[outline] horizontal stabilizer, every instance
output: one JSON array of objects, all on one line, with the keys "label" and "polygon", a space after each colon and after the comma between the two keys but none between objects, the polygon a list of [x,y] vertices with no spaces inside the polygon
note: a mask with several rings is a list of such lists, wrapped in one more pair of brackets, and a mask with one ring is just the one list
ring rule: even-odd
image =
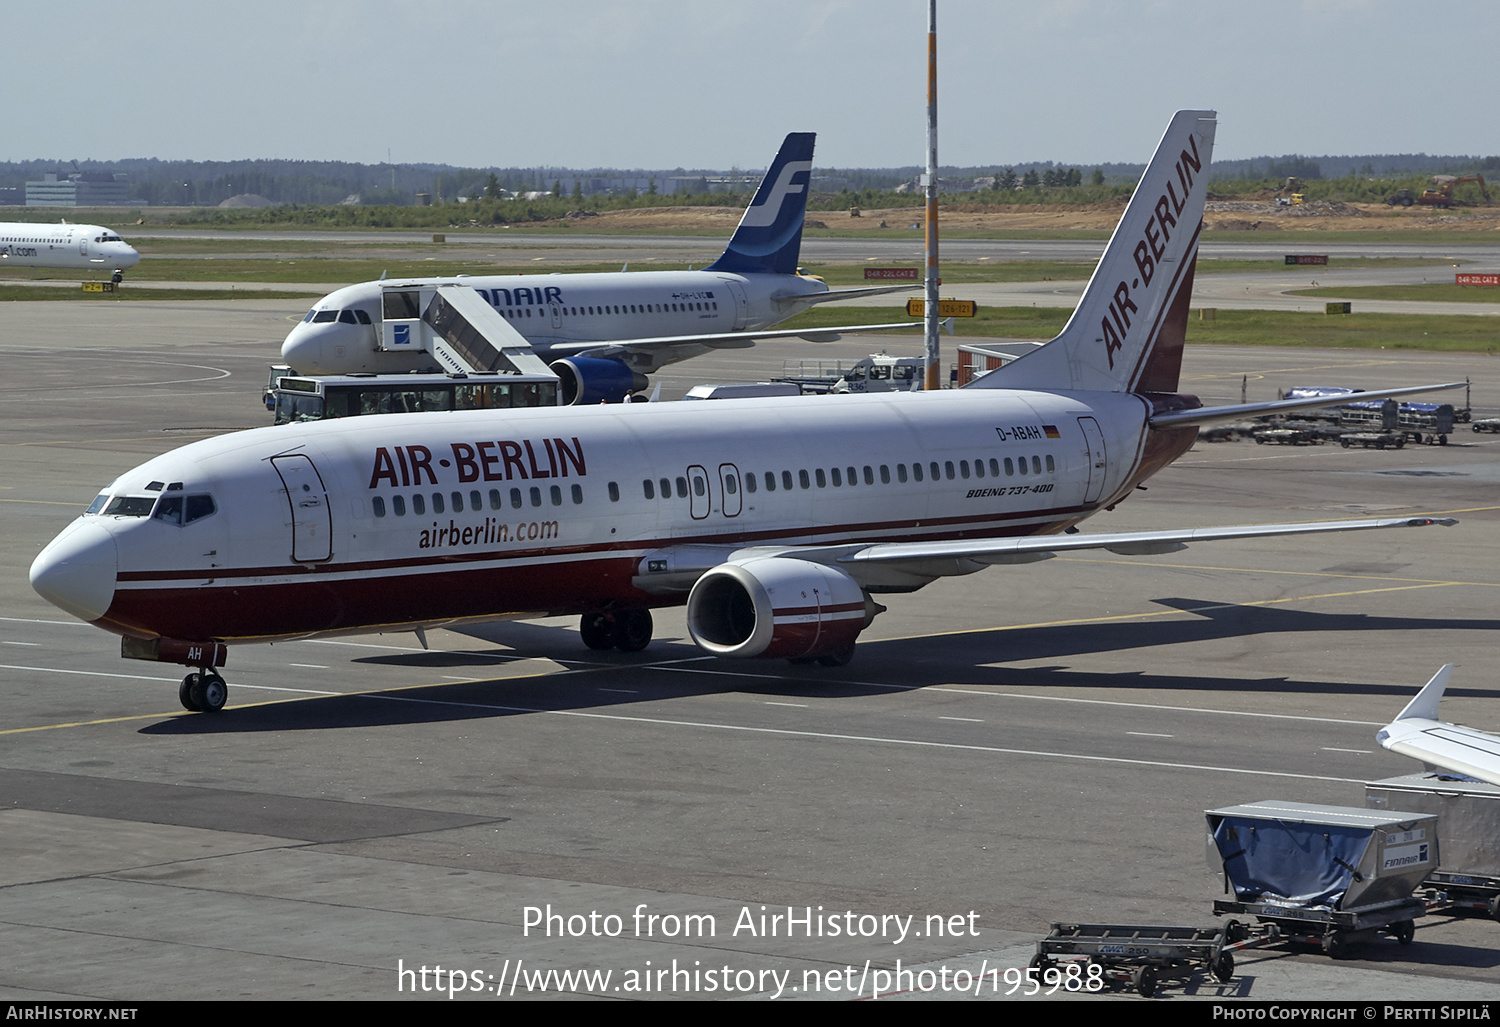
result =
[{"label": "horizontal stabilizer", "polygon": [[[1328,407],[1337,404],[1326,396],[1215,407],[1204,407],[1158,414],[1149,419],[1152,428],[1173,428],[1194,425],[1201,425],[1248,419],[1265,415]],[[1463,388],[1466,382],[1455,382],[1435,385],[1370,390],[1351,395],[1351,401],[1374,400]]]}]

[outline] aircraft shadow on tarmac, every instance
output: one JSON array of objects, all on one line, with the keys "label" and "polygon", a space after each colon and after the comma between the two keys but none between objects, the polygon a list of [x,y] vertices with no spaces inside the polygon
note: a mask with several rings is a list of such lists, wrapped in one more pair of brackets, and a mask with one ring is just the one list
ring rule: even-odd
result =
[{"label": "aircraft shadow on tarmac", "polygon": [[[214,716],[176,716],[141,729],[149,735],[332,729],[482,719],[551,712],[582,712],[730,691],[790,697],[849,699],[935,685],[1073,689],[1123,687],[1167,692],[1343,695],[1392,701],[1409,698],[1413,682],[1351,683],[1289,679],[1167,675],[1136,669],[1107,673],[1060,667],[1004,667],[996,663],[1118,653],[1185,643],[1307,632],[1497,631],[1500,619],[1396,617],[1325,613],[1165,597],[1156,603],[1194,616],[1187,618],[989,630],[859,643],[854,663],[845,668],[797,667],[777,661],[723,661],[706,658],[685,640],[660,639],[644,654],[581,651],[575,631],[564,627],[514,622],[464,627],[462,633],[509,646],[503,655],[490,650],[413,652],[357,658],[353,664],[402,667],[428,672],[462,668],[475,674],[475,680],[227,708]],[[532,658],[578,665],[578,672],[488,676],[500,658],[509,663]],[[1494,689],[1449,689],[1453,696],[1492,697]]]}]

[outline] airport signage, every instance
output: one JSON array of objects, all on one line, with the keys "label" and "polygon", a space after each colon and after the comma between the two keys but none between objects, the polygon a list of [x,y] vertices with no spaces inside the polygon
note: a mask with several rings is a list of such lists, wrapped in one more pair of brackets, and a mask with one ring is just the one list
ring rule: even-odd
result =
[{"label": "airport signage", "polygon": [[[973,301],[964,301],[953,299],[940,299],[938,311],[940,317],[974,317],[977,313],[977,303]],[[925,315],[925,301],[921,299],[909,299],[906,305],[907,316],[918,317]]]},{"label": "airport signage", "polygon": [[1462,286],[1466,285],[1483,286],[1500,286],[1500,274],[1458,273],[1455,277],[1455,284]]},{"label": "airport signage", "polygon": [[919,280],[919,268],[864,268],[864,280]]},{"label": "airport signage", "polygon": [[1286,266],[1305,265],[1327,266],[1329,262],[1328,255],[1289,255],[1284,256],[1284,262]]},{"label": "airport signage", "polygon": [[106,282],[82,282],[82,292],[111,293],[115,291],[115,286],[113,282],[104,281]]}]

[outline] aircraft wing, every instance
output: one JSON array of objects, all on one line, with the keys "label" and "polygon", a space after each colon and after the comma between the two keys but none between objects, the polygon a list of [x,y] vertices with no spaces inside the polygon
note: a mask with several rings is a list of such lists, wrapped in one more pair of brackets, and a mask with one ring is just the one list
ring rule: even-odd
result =
[{"label": "aircraft wing", "polygon": [[680,347],[735,348],[749,348],[758,341],[779,338],[802,338],[813,342],[835,341],[844,333],[866,332],[922,328],[920,320],[883,324],[833,326],[821,328],[786,329],[584,342],[566,342],[549,345],[548,351],[555,355],[593,357],[610,357],[632,352],[654,354]]},{"label": "aircraft wing", "polygon": [[701,575],[718,566],[768,557],[788,557],[838,567],[863,588],[875,591],[912,591],[940,577],[973,573],[990,565],[1040,562],[1066,552],[1099,549],[1126,556],[1157,555],[1185,550],[1189,543],[1403,527],[1450,526],[1458,522],[1452,518],[1411,517],[1234,526],[1157,531],[1086,534],[1059,534],[972,540],[777,547],[676,546],[646,554],[633,584],[645,591],[660,594],[689,591]]},{"label": "aircraft wing", "polygon": [[[1168,428],[1192,425],[1200,425],[1239,420],[1271,414],[1338,405],[1338,400],[1324,396],[1217,407],[1208,407],[1160,413],[1151,417],[1150,424],[1152,428]],[[1466,382],[1455,382],[1446,384],[1373,390],[1352,395],[1348,401],[1376,400],[1439,391],[1463,388]]]},{"label": "aircraft wing", "polygon": [[1376,738],[1387,749],[1415,758],[1430,766],[1466,775],[1491,784],[1500,785],[1500,736],[1437,720],[1438,705],[1454,668],[1452,664],[1443,666],[1393,721],[1378,732]]},{"label": "aircraft wing", "polygon": [[870,287],[832,291],[812,295],[802,294],[772,295],[773,302],[795,302],[806,305],[853,299],[904,291],[911,291],[923,288],[922,282],[901,285]]},{"label": "aircraft wing", "polygon": [[934,566],[935,561],[951,561],[958,566],[944,573],[967,573],[983,565],[1036,562],[1066,552],[1100,548],[1119,555],[1155,555],[1180,551],[1191,543],[1211,541],[1434,525],[1452,526],[1457,519],[1417,517],[1411,518],[1382,518],[1304,523],[1287,523],[1138,532],[1088,534],[1080,533],[977,540],[871,544],[839,558],[839,562],[858,577],[853,568],[863,564],[904,564]]}]

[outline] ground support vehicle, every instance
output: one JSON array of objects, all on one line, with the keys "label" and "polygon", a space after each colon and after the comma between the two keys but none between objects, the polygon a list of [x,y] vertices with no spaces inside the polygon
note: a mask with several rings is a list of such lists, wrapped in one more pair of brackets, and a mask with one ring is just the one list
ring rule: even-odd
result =
[{"label": "ground support vehicle", "polygon": [[1350,943],[1384,931],[1406,946],[1414,938],[1415,920],[1426,913],[1426,902],[1413,893],[1439,865],[1438,815],[1407,810],[1325,806],[1274,799],[1206,811],[1209,864],[1222,873],[1232,900],[1214,901],[1214,915],[1250,915],[1279,927],[1283,937],[1295,942],[1317,944],[1333,959],[1345,957]]},{"label": "ground support vehicle", "polygon": [[1500,433],[1500,418],[1482,418],[1472,422],[1472,430],[1477,433],[1483,432],[1490,433]]},{"label": "ground support vehicle", "polygon": [[1355,447],[1384,449],[1391,448],[1398,449],[1403,448],[1406,442],[1406,437],[1403,433],[1395,432],[1350,432],[1340,436],[1340,444],[1344,449]]},{"label": "ground support vehicle", "polygon": [[1339,424],[1346,429],[1363,430],[1377,429],[1384,432],[1398,431],[1404,433],[1409,441],[1419,444],[1446,445],[1457,417],[1454,407],[1450,404],[1377,402],[1366,401],[1343,405],[1340,409]]},{"label": "ground support vehicle", "polygon": [[1284,445],[1315,445],[1323,443],[1323,433],[1316,428],[1265,428],[1254,431],[1251,436],[1257,444],[1274,443]]},{"label": "ground support vehicle", "polygon": [[1104,980],[1128,984],[1144,997],[1151,997],[1164,980],[1184,980],[1200,972],[1211,973],[1221,984],[1234,977],[1234,952],[1277,942],[1280,930],[1273,924],[1250,926],[1231,919],[1218,928],[1053,923],[1051,933],[1037,944],[1037,953],[1030,965],[1044,985],[1048,971],[1060,968],[1062,963],[1079,962],[1102,969]]}]

